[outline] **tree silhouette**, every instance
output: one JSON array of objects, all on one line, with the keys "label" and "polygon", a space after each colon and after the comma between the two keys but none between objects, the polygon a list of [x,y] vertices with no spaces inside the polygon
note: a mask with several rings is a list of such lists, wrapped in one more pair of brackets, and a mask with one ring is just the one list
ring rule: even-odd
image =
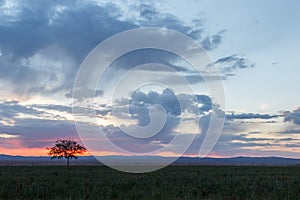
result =
[{"label": "tree silhouette", "polygon": [[51,159],[58,158],[58,159],[65,158],[67,159],[67,166],[69,166],[69,162],[71,158],[77,159],[79,154],[82,154],[88,150],[83,146],[77,143],[75,140],[71,139],[66,139],[64,140],[57,140],[54,146],[50,148],[46,148],[49,150],[48,155],[52,156],[51,157]]}]

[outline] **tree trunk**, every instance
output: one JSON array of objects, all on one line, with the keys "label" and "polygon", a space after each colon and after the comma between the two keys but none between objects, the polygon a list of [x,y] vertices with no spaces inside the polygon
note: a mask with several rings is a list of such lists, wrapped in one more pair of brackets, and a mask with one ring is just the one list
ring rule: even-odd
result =
[{"label": "tree trunk", "polygon": [[69,166],[69,156],[67,159],[67,166]]}]

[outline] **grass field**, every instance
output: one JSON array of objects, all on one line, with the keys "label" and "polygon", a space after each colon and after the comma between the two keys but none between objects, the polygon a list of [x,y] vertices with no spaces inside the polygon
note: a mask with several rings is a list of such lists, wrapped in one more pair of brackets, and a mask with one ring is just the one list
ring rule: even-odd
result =
[{"label": "grass field", "polygon": [[221,166],[171,166],[155,172],[144,174],[130,174],[119,172],[103,166],[72,166],[68,168],[63,166],[2,166],[0,172],[0,199],[300,199],[300,168],[296,167],[271,167]]}]

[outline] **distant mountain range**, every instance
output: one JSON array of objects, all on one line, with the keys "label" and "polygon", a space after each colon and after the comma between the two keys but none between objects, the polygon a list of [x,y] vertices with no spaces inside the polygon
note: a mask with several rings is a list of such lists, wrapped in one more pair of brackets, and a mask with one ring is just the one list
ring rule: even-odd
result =
[{"label": "distant mountain range", "polygon": [[[300,159],[287,158],[281,157],[242,157],[220,158],[215,158],[207,157],[203,158],[193,157],[179,157],[172,165],[268,165],[281,166],[300,165]],[[47,156],[42,156],[38,157],[34,156],[13,156],[2,154],[0,154],[0,165],[64,165],[66,161],[63,159],[60,160],[56,159],[52,159]],[[132,164],[145,163],[145,159],[147,164],[154,164],[161,161],[173,160],[174,158],[170,157],[148,156],[141,157],[135,156],[104,156],[100,158],[104,160],[107,159],[116,161],[116,163],[122,163],[126,161]],[[72,165],[102,165],[95,157],[91,156],[80,156],[79,159],[70,161]]]},{"label": "distant mountain range", "polygon": [[182,157],[175,161],[175,164],[193,164],[214,165],[299,165],[300,163],[300,159],[287,158],[281,157],[241,157],[221,158],[208,158],[210,157],[200,158]]}]

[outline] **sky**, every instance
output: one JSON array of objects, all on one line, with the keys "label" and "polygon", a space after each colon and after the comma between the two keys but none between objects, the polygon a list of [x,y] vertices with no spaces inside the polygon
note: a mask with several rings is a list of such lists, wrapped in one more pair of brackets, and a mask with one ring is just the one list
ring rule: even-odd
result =
[{"label": "sky", "polygon": [[[180,148],[194,138],[190,145],[182,154],[196,157],[211,122],[211,117],[217,110],[217,116],[224,117],[225,122],[216,144],[207,156],[218,157],[249,156],[278,156],[300,158],[300,97],[298,86],[300,70],[300,45],[300,12],[300,3],[296,0],[281,1],[277,0],[259,1],[213,1],[205,0],[175,1],[103,1],[99,0],[75,1],[68,0],[58,1],[34,0],[30,1],[14,0],[0,0],[0,154],[32,156],[45,156],[48,148],[58,139],[73,138],[80,141],[86,145],[91,154],[104,155],[128,155],[123,152],[108,147],[113,144],[124,150],[135,154],[150,155],[176,156],[182,153]],[[147,49],[131,52],[118,58],[108,69],[96,88],[91,88],[94,96],[86,99],[94,101],[93,106],[83,108],[79,106],[82,99],[72,99],[75,80],[85,59],[97,45],[115,34],[141,27],[157,27],[175,30],[195,40],[207,53],[213,65],[218,69],[223,84],[225,97],[225,107],[221,106],[212,97],[202,78],[192,72],[188,63],[171,53],[159,50]],[[124,130],[140,130],[136,126],[145,127],[153,120],[158,124],[161,108],[165,114],[165,123],[155,136],[144,139],[149,133],[142,131],[139,139],[124,133]],[[113,91],[125,73],[137,66],[147,63],[160,63],[169,66],[171,71],[150,65],[143,69],[135,69],[134,74],[124,83],[120,85],[112,103],[106,91]],[[178,83],[174,71],[180,76],[186,79],[194,90],[193,94],[186,91],[184,83]],[[111,142],[109,146],[102,137],[95,141],[91,138],[98,134],[100,128]],[[142,85],[141,80],[156,82],[166,84]],[[72,107],[78,112],[80,117],[74,117]],[[91,118],[85,110],[91,110],[95,113]],[[156,150],[167,146],[166,150],[152,153]],[[91,139],[97,144],[97,148],[90,144]],[[209,82],[215,82],[214,76],[210,76]],[[176,134],[180,138],[173,143]],[[129,90],[135,85],[140,85],[133,90]],[[86,82],[90,82],[90,77],[86,77]],[[135,39],[128,41],[134,44]]]}]

